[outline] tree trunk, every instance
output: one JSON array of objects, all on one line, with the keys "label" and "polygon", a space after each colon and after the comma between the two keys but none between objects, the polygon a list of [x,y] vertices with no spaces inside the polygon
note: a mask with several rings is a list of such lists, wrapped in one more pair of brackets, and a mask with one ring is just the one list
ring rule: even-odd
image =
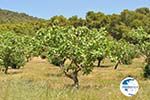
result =
[{"label": "tree trunk", "polygon": [[12,69],[17,69],[17,65],[16,64],[12,64]]},{"label": "tree trunk", "polygon": [[116,70],[117,69],[120,62],[121,61],[118,61],[115,66],[114,69]]},{"label": "tree trunk", "polygon": [[79,82],[78,77],[78,73],[79,72],[75,71],[71,73],[70,74],[66,72],[65,73],[66,76],[72,80],[73,80],[74,84],[73,85],[74,87],[79,88]]},{"label": "tree trunk", "polygon": [[[78,77],[78,73],[81,69],[80,66],[73,61],[72,61],[70,65],[71,66],[74,62],[75,64],[75,65],[79,68],[70,73],[69,70],[70,69],[63,69],[64,72],[66,76],[72,80],[73,80],[74,84],[72,85],[76,88],[79,88],[79,82]],[[60,65],[61,68],[64,68],[64,63],[66,59],[64,59]]]},{"label": "tree trunk", "polygon": [[6,68],[5,66],[5,70],[4,73],[7,74],[8,69],[8,65]]},{"label": "tree trunk", "polygon": [[79,83],[78,76],[76,72],[73,72],[72,75],[72,79],[74,82],[73,86],[77,88],[79,88]]},{"label": "tree trunk", "polygon": [[98,63],[97,67],[100,67],[101,63],[101,62],[103,59],[103,57],[99,57],[98,59]]}]

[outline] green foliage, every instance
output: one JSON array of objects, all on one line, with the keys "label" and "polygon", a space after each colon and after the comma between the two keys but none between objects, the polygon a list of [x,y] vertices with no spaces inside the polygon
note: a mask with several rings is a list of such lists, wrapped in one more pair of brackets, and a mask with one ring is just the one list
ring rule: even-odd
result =
[{"label": "green foliage", "polygon": [[14,68],[17,69],[15,68],[20,68],[22,65],[23,67],[29,57],[32,53],[32,43],[30,38],[26,36],[21,37],[16,35],[14,34],[16,33],[8,32],[1,32],[0,37],[0,55],[1,65],[5,67],[6,68],[6,72],[4,73],[8,73],[7,72],[8,67]]},{"label": "green foliage", "polygon": [[[146,56],[147,62],[148,64],[150,60],[150,35],[146,32],[145,31],[143,28],[138,28],[138,29],[131,31],[128,35],[128,37],[130,37],[132,41],[137,41],[135,44],[136,48],[137,46],[142,55]],[[129,42],[131,42],[130,40]]]},{"label": "green foliage", "polygon": [[60,66],[62,63],[62,58],[60,57],[54,57],[50,59],[49,59],[51,63],[55,65],[56,66]]},{"label": "green foliage", "polygon": [[68,23],[67,17],[66,19],[65,17],[61,15],[62,16],[55,16],[50,19],[50,24],[58,26],[66,26]]},{"label": "green foliage", "polygon": [[110,59],[113,61],[119,61],[124,64],[131,64],[133,57],[134,59],[137,53],[137,50],[134,45],[128,43],[124,40],[120,40],[118,41],[114,41],[114,42],[111,46],[112,50],[110,55]]},{"label": "green foliage", "polygon": [[81,18],[76,17],[78,16],[73,16],[68,19],[69,22],[69,26],[70,25],[75,27],[86,26],[87,23],[86,20],[85,20]]},{"label": "green foliage", "polygon": [[92,28],[97,28],[97,29],[102,27],[106,27],[109,23],[110,21],[109,17],[105,15],[105,14],[100,12],[96,13],[92,11],[88,11],[90,12],[87,12],[86,19],[87,23],[87,27],[91,29]]},{"label": "green foliage", "polygon": [[148,77],[149,73],[149,69],[150,57],[150,35],[142,28],[137,28],[135,31],[135,29],[130,32],[123,38],[127,39],[125,40],[133,44],[137,47],[139,53],[145,57],[147,58],[145,59],[147,64],[145,67],[144,72],[144,76],[147,77]]},{"label": "green foliage", "polygon": [[131,31],[125,34],[124,34],[123,38],[127,41],[133,44],[139,44],[143,43],[143,42],[148,40],[150,37],[150,35],[149,37],[147,32],[145,32],[145,31],[141,26],[140,28],[134,29]]},{"label": "green foliage", "polygon": [[134,11],[128,10],[127,9],[118,14],[107,15],[101,12],[96,12],[90,11],[86,13],[85,19],[81,18],[80,18],[77,16],[73,16],[67,19],[67,18],[61,15],[62,16],[54,16],[48,20],[46,20],[26,15],[28,14],[14,12],[0,9],[0,30],[8,31],[12,31],[20,35],[21,34],[33,35],[32,36],[36,33],[37,29],[38,30],[41,28],[46,28],[54,25],[57,26],[73,26],[75,27],[86,26],[91,29],[94,28],[98,29],[104,27],[105,27],[109,34],[111,34],[115,39],[120,40],[124,35],[128,34],[129,31],[134,28],[135,29],[139,27],[143,27],[144,30],[149,34],[150,34],[150,12],[149,8],[139,8]]},{"label": "green foliage", "polygon": [[14,35],[13,33],[7,32],[8,33],[4,33],[0,34],[0,44],[1,42],[0,48],[1,46],[0,54],[0,58],[3,63],[2,64],[7,70],[10,65],[12,68],[19,68],[19,67],[24,65],[25,59],[24,53],[21,48],[22,48],[21,45],[22,45],[21,42],[22,44],[22,39]]},{"label": "green foliage", "polygon": [[[133,58],[138,54],[146,56],[146,62],[149,63],[150,61],[150,28],[149,30],[150,24],[150,12],[149,8],[139,8],[134,11],[126,10],[123,11],[119,14],[105,15],[104,13],[98,12],[89,11],[86,16],[86,19],[78,18],[77,16],[73,16],[68,19],[63,16],[55,16],[48,20],[43,20],[29,16],[25,14],[14,13],[10,11],[4,10],[0,10],[0,31],[12,31],[10,32],[2,32],[0,35],[0,64],[7,68],[10,66],[13,68],[18,68],[24,65],[26,61],[27,61],[34,56],[39,56],[48,58],[50,63],[52,63],[58,66],[62,66],[66,60],[68,60],[72,63],[63,70],[68,71],[76,72],[81,70],[84,74],[88,74],[92,71],[95,61],[100,58],[109,58],[113,61],[119,61],[124,64],[130,64]],[[33,37],[26,36],[31,34]],[[37,30],[38,30],[37,34],[34,36]],[[111,34],[114,38],[110,37]],[[107,28],[101,28],[105,26]]]},{"label": "green foliage", "polygon": [[[45,48],[44,51],[47,52],[49,60],[50,61],[56,65],[59,65],[59,61],[63,61],[63,59],[68,59],[73,62],[73,65],[76,66],[73,70],[77,70],[80,67],[84,74],[89,74],[92,70],[93,66],[93,62],[96,61],[99,56],[101,56],[108,55],[106,54],[109,50],[107,47],[107,42],[108,42],[106,37],[107,35],[105,29],[95,30],[97,29],[91,30],[87,29],[89,28],[83,27],[74,28],[72,27],[53,27],[48,29],[43,29],[38,32],[36,37],[40,42],[41,46],[41,50],[43,48]],[[72,69],[71,65],[67,70],[72,70]],[[57,62],[56,60],[59,58],[59,59]]]},{"label": "green foliage", "polygon": [[145,62],[149,63],[150,61],[150,42],[143,42],[140,47],[141,51],[141,53],[144,53],[142,54],[146,56],[146,60],[148,60]]},{"label": "green foliage", "polygon": [[0,24],[0,30],[3,31],[10,31],[16,33],[18,35],[25,35],[34,36],[37,31],[38,30],[43,27],[47,27],[46,23],[44,22],[46,21],[41,21],[35,22],[37,21],[33,21],[29,22],[25,22],[11,23],[12,24],[8,23],[4,24]]}]

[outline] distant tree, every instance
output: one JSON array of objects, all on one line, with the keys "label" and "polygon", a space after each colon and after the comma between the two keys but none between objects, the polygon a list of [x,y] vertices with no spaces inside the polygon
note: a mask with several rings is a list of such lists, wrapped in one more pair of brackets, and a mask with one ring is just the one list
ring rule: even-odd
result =
[{"label": "distant tree", "polygon": [[49,21],[52,25],[61,26],[67,26],[68,25],[68,21],[67,18],[63,17],[65,16],[59,15],[61,16],[56,16],[52,17]]},{"label": "distant tree", "polygon": [[85,20],[81,18],[76,17],[78,16],[73,16],[68,19],[68,20],[71,26],[78,27],[82,26],[86,26],[86,20]]},{"label": "distant tree", "polygon": [[97,29],[102,27],[106,27],[110,20],[109,21],[109,17],[108,17],[103,13],[100,12],[96,13],[92,11],[89,11],[89,13],[88,11],[86,15],[87,27],[91,29],[92,28],[97,28]]},{"label": "distant tree", "polygon": [[146,15],[150,14],[150,9],[145,7],[141,8],[137,8],[135,11],[138,13],[140,13]]}]

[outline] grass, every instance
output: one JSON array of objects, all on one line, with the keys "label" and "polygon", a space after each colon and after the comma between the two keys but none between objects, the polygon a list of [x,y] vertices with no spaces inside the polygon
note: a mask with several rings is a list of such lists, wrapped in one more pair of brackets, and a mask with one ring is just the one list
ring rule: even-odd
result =
[{"label": "grass", "polygon": [[[106,60],[103,63],[103,65],[109,65],[108,67],[104,67],[94,68],[93,72],[90,75],[84,76],[80,73],[79,77],[80,83],[80,87],[78,90],[74,88],[71,87],[72,81],[64,76],[63,74],[58,67],[55,67],[47,62],[46,60],[42,60],[39,58],[34,58],[33,60],[26,64],[27,65],[23,68],[18,70],[14,70],[10,69],[8,73],[10,74],[6,75],[2,74],[4,73],[0,73],[0,100],[149,100],[150,96],[149,94],[150,92],[150,80],[146,80],[142,77],[142,73],[144,64],[144,60],[142,58],[138,59],[134,59],[132,65],[120,65],[118,69],[117,70],[113,70],[113,66],[114,64]],[[135,77],[139,83],[140,88],[138,92],[135,96],[131,97],[127,97],[123,95],[120,91],[119,86],[122,79],[128,76],[129,75]]]}]

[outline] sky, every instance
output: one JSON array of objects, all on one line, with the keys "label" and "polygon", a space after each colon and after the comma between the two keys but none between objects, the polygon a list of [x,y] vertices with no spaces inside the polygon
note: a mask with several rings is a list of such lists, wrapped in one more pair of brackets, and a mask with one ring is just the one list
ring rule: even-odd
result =
[{"label": "sky", "polygon": [[137,8],[144,7],[149,7],[150,9],[150,0],[0,0],[0,8],[14,11],[26,13],[32,16],[48,19],[53,16],[58,15],[62,15],[66,17],[70,17],[74,15],[76,15],[84,18],[85,16],[88,11],[94,11],[98,12],[98,11],[102,12],[106,14],[120,13],[121,11],[125,9],[134,10]]}]

